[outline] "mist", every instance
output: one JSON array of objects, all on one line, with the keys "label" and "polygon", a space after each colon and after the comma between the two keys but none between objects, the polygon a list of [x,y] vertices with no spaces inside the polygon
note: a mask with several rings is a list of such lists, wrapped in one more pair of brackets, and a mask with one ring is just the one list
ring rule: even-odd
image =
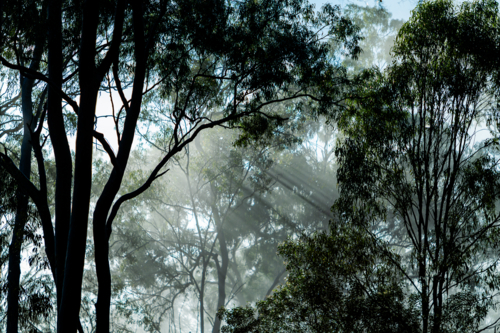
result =
[{"label": "mist", "polygon": [[[101,8],[93,66],[101,75],[99,84],[84,84],[86,72],[76,60],[81,36],[66,40],[56,33],[69,57],[56,75],[47,51],[35,52],[28,38],[22,58],[15,58],[17,31],[2,28],[3,16],[28,36],[35,33],[13,14],[17,4],[0,7],[0,45],[13,49],[2,53],[0,100],[0,261],[0,331],[12,332],[155,332],[184,333],[289,332],[461,333],[496,332],[499,320],[500,176],[498,102],[499,63],[490,56],[498,52],[498,4],[490,1],[459,4],[440,0],[417,4],[407,23],[385,3],[352,3],[313,9],[300,2],[298,8],[275,1],[225,2],[213,1],[214,9],[201,0],[196,6],[166,6],[121,2]],[[58,32],[78,31],[80,13],[69,6]],[[85,131],[78,121],[89,114],[83,96],[98,96]],[[148,54],[139,34],[159,30],[145,45],[158,47]],[[30,8],[43,23],[45,6]],[[88,188],[88,202],[74,200]],[[87,137],[87,150],[77,148],[82,137]],[[120,52],[109,36],[119,35]],[[247,30],[260,24],[269,32]],[[65,145],[66,164],[62,163],[61,142]],[[27,70],[22,62],[39,61]],[[128,28],[114,31],[115,21]],[[219,35],[235,33],[229,42]],[[83,170],[77,159],[88,159]],[[48,124],[58,116],[62,122]],[[36,45],[46,45],[41,36]],[[433,27],[439,21],[444,30]]]}]

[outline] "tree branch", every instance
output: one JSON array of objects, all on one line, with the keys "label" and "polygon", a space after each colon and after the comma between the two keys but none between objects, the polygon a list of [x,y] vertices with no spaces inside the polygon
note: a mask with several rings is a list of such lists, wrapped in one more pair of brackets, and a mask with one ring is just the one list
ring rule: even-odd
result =
[{"label": "tree branch", "polygon": [[[0,55],[0,62],[5,66],[11,69],[16,70],[20,72],[25,76],[33,79],[37,79],[47,83],[52,86],[56,86],[51,80],[44,75],[36,71],[26,67],[18,65],[13,64],[9,62],[4,58]],[[77,103],[61,90],[58,89],[58,92],[62,97],[73,109],[77,114],[79,108]]]},{"label": "tree branch", "polygon": [[115,63],[117,59],[119,54],[119,50],[122,40],[123,28],[126,4],[126,0],[119,0],[117,4],[115,15],[115,20],[114,24],[113,37],[110,47],[103,60],[97,69],[98,75],[100,77],[104,76],[109,69],[112,63]]},{"label": "tree branch", "polygon": [[94,130],[93,133],[93,137],[97,139],[100,143],[104,149],[108,154],[110,158],[111,162],[113,166],[116,166],[116,158],[114,153],[109,144],[102,133],[98,132]]}]

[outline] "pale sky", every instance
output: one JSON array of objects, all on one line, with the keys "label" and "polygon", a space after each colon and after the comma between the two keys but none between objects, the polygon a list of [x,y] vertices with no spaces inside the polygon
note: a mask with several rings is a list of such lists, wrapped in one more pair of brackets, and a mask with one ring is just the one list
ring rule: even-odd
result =
[{"label": "pale sky", "polygon": [[[381,4],[390,12],[393,14],[393,18],[406,20],[410,17],[410,13],[413,8],[415,8],[418,3],[418,0],[382,0]],[[377,0],[334,0],[330,1],[320,0],[309,0],[309,2],[315,4],[317,10],[321,8],[322,5],[326,3],[337,4],[341,5],[343,7],[349,4],[354,4],[362,6],[371,6],[378,5],[380,2]]]}]

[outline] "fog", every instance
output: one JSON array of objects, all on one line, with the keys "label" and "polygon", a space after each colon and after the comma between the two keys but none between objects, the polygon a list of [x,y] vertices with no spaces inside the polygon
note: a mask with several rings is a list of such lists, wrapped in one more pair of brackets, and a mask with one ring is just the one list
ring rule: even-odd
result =
[{"label": "fog", "polygon": [[[165,174],[156,180],[146,192],[122,206],[113,224],[113,231],[110,241],[110,260],[112,283],[111,330],[115,332],[211,332],[217,320],[216,313],[221,306],[228,308],[253,304],[268,297],[286,278],[283,260],[276,253],[278,244],[289,238],[295,238],[327,230],[332,214],[330,209],[338,195],[335,158],[336,127],[326,118],[305,117],[294,130],[273,138],[271,142],[239,146],[234,145],[241,132],[217,127],[203,132],[164,168]],[[142,184],[165,152],[160,128],[141,127],[138,131],[120,194],[127,193]],[[344,59],[352,72],[373,65],[384,66],[389,59],[389,49],[399,22],[391,25],[365,27],[364,54],[355,62]],[[35,250],[29,245],[23,250],[22,281],[37,281],[33,286],[24,284],[27,291],[30,287],[47,300],[56,296],[45,257],[39,242]],[[88,239],[87,245],[80,319],[85,332],[93,332],[95,328],[95,304],[97,300],[97,286],[92,239]],[[114,137],[114,123],[108,115],[123,107],[118,95],[115,91],[111,96],[105,92],[99,95],[97,107],[96,129],[109,138]],[[112,167],[101,145],[95,140],[91,214]],[[351,6],[347,13],[361,25],[367,24],[357,17],[363,7]],[[55,312],[39,325],[49,330],[55,330]],[[33,224],[34,238],[41,239],[41,231]],[[8,233],[8,215],[2,222],[3,231]],[[116,141],[108,139],[108,144],[116,151]],[[2,280],[7,276],[6,265],[2,265]],[[375,16],[380,8],[378,4],[371,9]],[[70,147],[74,150],[75,136],[71,136]],[[128,97],[131,90],[124,90]],[[53,158],[51,151],[47,158]]]},{"label": "fog", "polygon": [[[288,280],[283,258],[277,254],[278,246],[288,239],[297,239],[330,231],[329,226],[334,217],[332,206],[340,196],[337,175],[338,168],[336,150],[344,138],[337,127],[337,115],[333,112],[320,116],[304,112],[297,123],[289,122],[270,136],[248,141],[241,140],[242,131],[225,125],[205,130],[167,163],[146,191],[121,206],[114,220],[109,245],[109,260],[112,282],[110,332],[218,333],[223,325],[216,313],[222,309],[251,306],[267,298]],[[372,3],[360,2],[337,2],[360,29],[363,38],[359,43],[363,51],[356,60],[342,56],[338,59],[351,77],[365,69],[383,70],[392,63],[391,50],[396,35],[415,4],[410,1],[398,2],[385,0]],[[55,288],[41,240],[42,234],[37,215],[30,211],[25,242],[22,249],[21,279],[24,295],[36,295],[20,299],[20,314],[33,321],[28,323],[44,332],[56,331]],[[155,123],[145,116],[137,130],[130,159],[117,197],[130,193],[145,183],[153,170],[170,149],[170,128],[148,124]],[[92,233],[92,219],[90,219],[85,258],[80,320],[84,332],[95,332],[96,305],[98,289]],[[114,167],[102,145],[94,140],[90,217]],[[103,93],[99,96],[95,128],[107,138],[113,137],[115,124],[109,115],[122,107],[118,93]],[[8,240],[12,237],[13,213],[0,216],[0,281],[7,281]],[[401,223],[393,215],[383,222],[384,241],[397,239],[395,224]],[[471,146],[491,138],[485,124],[478,122],[479,133]],[[56,178],[52,151],[47,151],[47,168],[51,181]],[[34,305],[43,307],[45,317],[31,319],[29,311]],[[394,252],[404,258],[410,250],[396,243]],[[498,318],[498,312],[491,310],[484,323],[490,323]],[[285,114],[286,104],[276,106],[276,114]],[[119,144],[109,139],[110,148],[116,151]],[[48,192],[47,198],[55,202],[54,193]],[[414,293],[415,289],[407,283],[406,289]],[[0,319],[5,318],[5,311],[0,309]],[[1,300],[0,307],[7,304],[6,298]],[[318,9],[323,3],[313,0]],[[131,89],[124,89],[128,99]],[[69,143],[74,151],[74,142]]]},{"label": "fog", "polygon": [[[114,291],[113,304],[113,330],[138,329],[143,325],[162,332],[193,332],[211,332],[216,312],[221,304],[226,307],[241,306],[263,299],[282,282],[285,275],[282,259],[276,255],[276,245],[287,238],[326,229],[331,216],[330,209],[337,195],[333,157],[335,130],[322,119],[305,123],[300,132],[306,139],[301,142],[291,140],[280,147],[265,146],[237,147],[233,145],[238,135],[237,131],[215,129],[204,133],[173,162],[166,166],[167,172],[145,193],[123,208],[114,224],[111,242],[111,256]],[[156,148],[136,150],[128,166],[128,179],[140,183],[161,154]],[[103,162],[95,171],[95,177],[104,176],[109,170],[109,165]],[[86,273],[86,281],[91,292],[93,271],[91,266]],[[135,186],[131,183],[125,185],[124,191]],[[88,300],[92,303],[92,292],[88,293]],[[101,190],[94,187],[96,194]]]}]

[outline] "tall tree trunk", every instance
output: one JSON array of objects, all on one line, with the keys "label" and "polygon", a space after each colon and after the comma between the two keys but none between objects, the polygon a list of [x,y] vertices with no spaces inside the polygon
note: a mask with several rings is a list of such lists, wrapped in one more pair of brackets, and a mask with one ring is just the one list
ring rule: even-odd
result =
[{"label": "tall tree trunk", "polygon": [[62,86],[62,5],[61,0],[52,0],[49,2],[48,15],[48,29],[49,33],[48,46],[48,64],[49,78],[52,82],[48,89],[48,123],[49,133],[54,151],[56,167],[55,210],[55,246],[56,274],[55,278],[57,295],[57,303],[59,308],[61,299],[69,225],[71,204],[71,191],[72,163],[70,150],[66,134],[62,110],[62,99],[60,93]]},{"label": "tall tree trunk", "polygon": [[[195,281],[196,287],[198,288],[199,296],[199,304],[200,326],[200,333],[204,333],[204,292],[206,276],[207,267],[212,257],[211,254],[212,253],[208,254],[203,250],[201,255],[202,263],[202,274],[199,288]],[[199,247],[204,250],[206,245],[206,240],[203,239],[199,221],[198,217],[197,206],[195,202],[190,180],[190,171],[189,167],[190,161],[189,147],[188,146],[187,151],[186,159],[187,157],[187,163],[185,171],[186,180],[188,185],[191,203],[193,207],[193,212],[198,234],[199,240]],[[191,272],[191,277],[194,282],[195,280]]]},{"label": "tall tree trunk", "polygon": [[[27,221],[27,215],[29,199],[27,193],[19,186],[16,194],[17,202],[15,221],[12,239],[9,248],[8,292],[7,301],[8,306],[7,311],[7,333],[18,333],[18,321],[20,278],[21,272],[20,265],[22,245],[25,225]],[[19,169],[27,179],[30,179],[32,150],[31,135],[36,126],[33,114],[32,90],[35,80],[21,77],[21,105],[23,117],[23,139],[22,143]],[[35,47],[33,59],[30,65],[30,69],[38,70],[42,52],[44,41],[40,35]]]},{"label": "tall tree trunk", "polygon": [[82,34],[79,58],[80,107],[78,113],[75,159],[75,169],[71,216],[68,235],[62,293],[57,322],[57,333],[73,332],[77,330],[78,317],[80,308],[82,283],[87,236],[88,218],[90,202],[92,175],[93,128],[98,89],[100,82],[96,76],[95,57],[99,2],[95,0],[86,0],[83,6],[83,13]]},{"label": "tall tree trunk", "polygon": [[422,319],[423,323],[422,328],[422,333],[428,333],[429,325],[429,302],[428,289],[428,285],[426,277],[426,273],[425,264],[421,262],[419,270],[420,280],[422,291]]},{"label": "tall tree trunk", "polygon": [[7,333],[17,333],[18,329],[19,291],[21,270],[20,267],[20,255],[23,238],[24,229],[27,218],[26,212],[28,208],[28,198],[20,188],[16,193],[17,205],[15,222],[12,239],[9,248],[8,290],[7,303]]},{"label": "tall tree trunk", "polygon": [[[220,248],[221,261],[220,265],[217,258],[216,261],[218,276],[218,297],[217,310],[225,305],[226,297],[226,292],[225,288],[228,265],[229,260],[228,255],[227,245],[223,228],[223,222],[220,217],[218,209],[214,203],[212,203],[212,210],[217,229],[217,235]],[[216,315],[213,328],[212,333],[219,333],[221,324],[220,319]],[[214,187],[211,182],[212,193],[215,197],[215,191]]]},{"label": "tall tree trunk", "polygon": [[203,256],[203,263],[202,276],[200,285],[199,296],[199,302],[200,308],[199,312],[200,316],[200,333],[204,333],[204,310],[205,312],[204,305],[204,292],[206,276],[206,272],[208,264],[210,260],[210,258],[205,258],[205,256]]},{"label": "tall tree trunk", "polygon": [[[16,194],[17,204],[14,229],[9,251],[8,289],[7,327],[7,333],[18,333],[18,317],[20,276],[21,272],[20,266],[21,252],[25,225],[27,221],[28,197],[23,189],[19,188]],[[33,85],[33,80],[22,78],[22,105],[24,128],[23,139],[21,149],[21,155],[19,169],[29,180],[31,171],[31,149],[32,151],[30,126],[33,118],[32,113],[32,106],[31,93]]]},{"label": "tall tree trunk", "polygon": [[[109,69],[112,62],[116,60],[119,54],[126,4],[126,0],[118,0],[114,23],[113,40],[105,57],[96,68],[95,60],[97,28],[99,17],[99,0],[85,0],[83,7],[83,13],[82,34],[79,61],[80,106],[78,112],[78,116],[75,161],[75,171],[71,214],[68,235],[65,262],[63,284],[57,327],[58,332],[74,332],[77,328],[81,297],[82,282],[85,257],[92,177],[93,130],[96,107],[97,96],[102,79]],[[111,287],[108,258],[108,236],[106,232],[106,220],[109,208],[100,203],[96,210],[94,223],[98,230],[105,230],[94,239],[96,246],[95,258],[98,263],[97,271],[99,288],[96,308],[97,324],[97,332],[109,332],[109,315]],[[135,121],[130,121],[135,117],[128,117],[128,111],[125,123],[125,128],[122,141],[126,141],[129,147],[125,152],[117,157],[118,163],[123,170],[117,169],[122,177],[126,166],[138,116],[138,111]],[[142,88],[145,72],[145,61],[137,61],[137,68],[142,68],[141,86],[134,86],[131,109],[135,106],[139,111],[142,98]],[[116,176],[117,170],[113,170],[112,187],[118,190],[122,179]],[[144,45],[142,29],[139,33],[141,37],[135,37],[136,48]],[[131,125],[133,126],[131,138],[125,139],[125,132],[129,133]],[[103,193],[100,198],[104,196],[112,202],[114,195],[108,197]],[[141,57],[145,57],[145,50],[142,46]],[[142,11],[139,15],[142,19]],[[98,227],[104,224],[104,228]],[[136,14],[134,9],[134,20]]]},{"label": "tall tree trunk", "polygon": [[[108,216],[115,198],[120,188],[130,154],[142,103],[142,93],[146,71],[146,52],[144,38],[143,8],[140,2],[134,1],[133,6],[133,22],[135,38],[135,48],[134,52],[136,65],[131,103],[126,116],[122,135],[119,145],[119,149],[112,172],[96,204],[93,219],[93,233],[94,239],[96,271],[98,283],[98,296],[96,306],[96,333],[108,333],[110,328],[111,284],[111,275],[109,263],[109,248],[110,226],[113,216],[108,222]],[[115,26],[113,39],[121,39],[121,28],[123,24],[123,14],[125,7],[125,2],[121,1],[117,4]]]}]

